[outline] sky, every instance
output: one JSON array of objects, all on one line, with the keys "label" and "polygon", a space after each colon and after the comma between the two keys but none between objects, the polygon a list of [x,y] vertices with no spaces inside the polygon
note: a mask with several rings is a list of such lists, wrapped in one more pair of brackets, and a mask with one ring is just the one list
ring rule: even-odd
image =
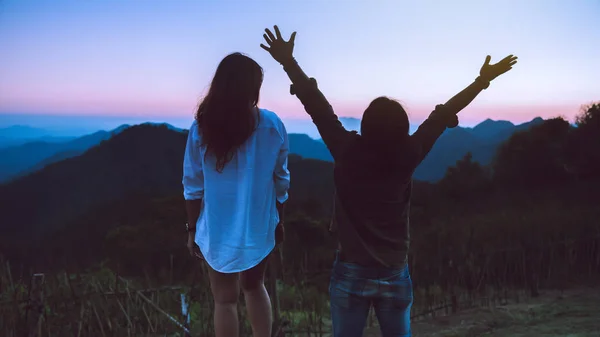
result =
[{"label": "sky", "polygon": [[286,121],[296,121],[307,118],[300,102],[289,94],[289,80],[279,64],[259,47],[264,29],[277,23],[286,37],[297,30],[295,57],[308,75],[317,79],[320,87],[339,115],[358,118],[373,98],[384,95],[399,99],[407,108],[413,125],[421,122],[436,104],[443,103],[473,81],[488,53],[494,62],[510,54],[518,56],[520,61],[510,72],[500,77],[459,115],[462,126],[471,126],[488,118],[525,122],[537,116],[548,118],[561,115],[571,120],[583,104],[600,99],[600,27],[596,23],[600,8],[599,0],[456,1],[432,0],[322,0],[251,1],[199,0],[194,1],[162,0],[0,0],[0,126],[12,123],[28,124],[61,123],[117,123],[131,121],[175,121],[180,126],[191,123],[195,108],[206,91],[219,61],[229,53],[239,51],[255,59],[266,71],[259,106],[277,112]]}]

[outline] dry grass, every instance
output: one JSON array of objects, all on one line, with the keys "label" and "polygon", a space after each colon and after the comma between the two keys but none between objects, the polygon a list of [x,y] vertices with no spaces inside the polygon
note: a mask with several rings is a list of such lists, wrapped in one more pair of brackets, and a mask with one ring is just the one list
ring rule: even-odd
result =
[{"label": "dry grass", "polygon": [[493,308],[482,308],[463,311],[455,315],[414,323],[413,328],[414,336],[447,337],[475,337],[484,336],[511,337],[530,336],[565,337],[596,337],[600,336],[600,289],[582,288],[563,292],[553,291],[543,292],[539,298],[530,299],[518,304],[514,303]]},{"label": "dry grass", "polygon": [[[188,286],[151,288],[144,284],[122,279],[109,270],[104,269],[91,274],[67,274],[45,275],[43,287],[43,306],[37,307],[27,299],[34,297],[29,279],[16,279],[11,273],[7,263],[3,261],[0,265],[0,329],[4,336],[19,336],[28,330],[35,329],[42,336],[82,336],[87,335],[110,336],[149,336],[154,335],[183,336],[183,330],[174,321],[184,322],[181,312],[181,294],[189,291]],[[535,299],[527,298],[524,291],[495,292],[491,289],[484,294],[488,302],[478,299],[476,305],[486,305],[485,308],[467,309],[453,315],[444,316],[447,312],[446,308],[437,311],[438,318],[413,321],[414,336],[458,337],[499,336],[569,336],[573,337],[600,336],[600,289],[579,288],[562,293],[551,291],[542,292],[541,296]],[[293,286],[279,284],[278,291],[281,303],[281,313],[290,323],[288,337],[298,336],[327,337],[331,324],[328,318],[327,295],[301,285]],[[190,307],[191,329],[194,336],[212,335],[212,300],[207,284],[198,284]],[[414,314],[428,310],[440,303],[444,304],[445,294],[433,288],[425,292],[415,291]],[[376,322],[366,329],[364,336],[380,337]],[[244,325],[242,335],[249,335],[249,327],[242,308],[240,318]],[[426,305],[428,297],[432,300],[431,305]]]}]

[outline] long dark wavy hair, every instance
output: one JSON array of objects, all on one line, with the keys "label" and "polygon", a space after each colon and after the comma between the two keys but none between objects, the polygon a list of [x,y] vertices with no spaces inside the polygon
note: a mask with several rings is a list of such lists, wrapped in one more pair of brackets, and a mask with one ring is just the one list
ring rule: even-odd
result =
[{"label": "long dark wavy hair", "polygon": [[372,101],[363,114],[361,122],[361,134],[372,143],[396,143],[406,141],[409,134],[409,121],[407,112],[399,102],[393,99],[384,96],[380,96]]},{"label": "long dark wavy hair", "polygon": [[222,172],[226,164],[231,161],[236,150],[252,135],[258,124],[259,115],[257,107],[261,87],[263,80],[263,70],[258,63],[249,57],[240,53],[232,53],[224,58],[219,64],[207,94],[199,105],[195,116],[202,139],[202,143],[207,149],[205,155],[214,155],[216,159],[216,171]]}]

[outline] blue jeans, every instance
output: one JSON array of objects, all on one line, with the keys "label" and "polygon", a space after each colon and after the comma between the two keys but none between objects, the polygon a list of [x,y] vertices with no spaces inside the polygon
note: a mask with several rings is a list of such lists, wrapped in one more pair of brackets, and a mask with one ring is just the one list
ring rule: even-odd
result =
[{"label": "blue jeans", "polygon": [[403,268],[365,267],[356,264],[343,262],[336,256],[329,286],[331,313],[333,328],[333,337],[362,337],[370,307],[373,306],[381,329],[382,337],[411,337],[410,322],[410,313],[413,299],[412,283],[407,265]]}]

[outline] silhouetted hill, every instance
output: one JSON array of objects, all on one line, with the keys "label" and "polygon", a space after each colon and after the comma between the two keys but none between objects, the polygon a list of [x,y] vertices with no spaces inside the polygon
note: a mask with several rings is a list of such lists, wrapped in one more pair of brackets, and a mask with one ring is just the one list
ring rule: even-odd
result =
[{"label": "silhouetted hill", "polygon": [[87,149],[77,149],[73,150],[68,150],[57,153],[47,158],[46,158],[25,170],[20,172],[15,175],[10,178],[14,179],[28,175],[32,173],[40,170],[49,165],[63,160],[81,155]]},{"label": "silhouetted hill", "polygon": [[33,235],[41,235],[102,204],[112,202],[130,194],[139,194],[162,195],[176,192],[181,183],[181,170],[185,133],[175,132],[163,126],[142,125],[129,128],[81,155],[52,164],[39,171],[11,182],[0,187],[0,204],[3,208],[0,217],[3,233],[25,231]]},{"label": "silhouetted hill", "polygon": [[90,148],[97,145],[103,141],[122,131],[129,126],[125,125],[111,131],[99,131],[92,134],[76,138],[68,141],[60,142],[51,142],[38,140],[17,146],[0,149],[0,183],[4,182],[22,175],[36,171],[48,164],[61,160],[82,154]]},{"label": "silhouetted hill", "polygon": [[[0,150],[0,156],[2,159],[0,163],[0,183],[35,172],[50,164],[69,158],[77,156],[82,154],[90,148],[97,145],[101,142],[108,139],[113,135],[129,127],[128,125],[124,125],[110,132],[101,131],[66,142],[62,143],[53,143],[38,141],[32,142],[22,145]],[[328,150],[321,141],[315,140],[304,134],[290,134],[289,137],[291,152],[305,158],[310,158],[328,161],[332,161],[332,158]],[[140,125],[155,126],[163,126],[173,131],[180,132],[186,132],[186,131],[165,123],[145,123]]]},{"label": "silhouetted hill", "polygon": [[[464,128],[460,127],[448,130],[442,135],[422,164],[418,167],[415,173],[415,179],[426,181],[436,181],[442,178],[448,167],[452,166],[468,152],[472,153],[472,159],[486,166],[491,163],[499,145],[504,142],[515,132],[528,129],[533,125],[538,125],[544,121],[540,118],[536,118],[530,122],[517,125],[507,121],[495,121],[488,119],[473,128]],[[42,142],[38,141],[11,148],[0,149],[0,182],[6,182],[11,179],[29,174],[39,170],[49,164],[80,155],[90,148],[109,138],[113,134],[121,131],[130,126],[126,125],[112,131],[112,133],[101,131],[66,142],[60,143]],[[316,140],[304,134],[297,134],[291,133],[289,136],[291,153],[299,155],[304,158],[332,161],[332,157],[321,139]],[[348,129],[359,129],[360,120],[353,118],[341,118]],[[167,124],[145,123],[144,126],[163,126],[170,130],[179,132],[185,131]]]},{"label": "silhouetted hill", "polygon": [[427,181],[438,181],[444,176],[448,167],[452,166],[459,160],[463,158],[466,153],[470,152],[474,161],[476,161],[485,166],[491,163],[500,145],[511,137],[515,132],[527,130],[533,126],[541,124],[544,120],[538,117],[529,122],[517,125],[507,121],[495,121],[488,119],[473,128],[467,128],[459,127],[446,130],[433,147],[428,155],[415,172],[414,177],[415,179]]},{"label": "silhouetted hill", "polygon": [[[40,236],[59,229],[83,215],[97,208],[132,197],[147,198],[156,198],[181,194],[182,189],[181,182],[183,155],[187,133],[176,131],[166,125],[145,124],[130,127],[81,155],[50,164],[41,170],[20,178],[0,187],[0,203],[3,209],[0,213],[0,220],[2,235],[28,233],[33,236]],[[289,168],[293,175],[290,193],[291,199],[298,201],[312,198],[331,203],[333,165],[328,162],[302,158],[291,154]]]},{"label": "silhouetted hill", "polygon": [[327,161],[334,161],[329,151],[325,145],[322,141],[316,140],[311,138],[307,135],[303,134],[289,134],[290,153],[299,155],[304,158],[309,158]]},{"label": "silhouetted hill", "polygon": [[[473,128],[459,127],[447,130],[436,143],[427,157],[415,172],[414,178],[423,181],[437,181],[443,177],[448,167],[453,166],[457,160],[462,159],[466,153],[471,152],[474,160],[484,165],[491,163],[500,144],[509,139],[515,132],[529,129],[532,125],[540,125],[544,120],[538,117],[529,122],[517,125],[507,121],[495,121],[488,119]],[[315,140],[305,135],[299,134],[289,134],[291,152],[298,154],[305,158],[311,158],[328,161],[333,160],[327,148],[321,139]],[[360,120],[351,118],[359,128]]]},{"label": "silhouetted hill", "polygon": [[45,136],[49,136],[51,134],[47,130],[23,125],[14,125],[8,127],[0,128],[0,137],[15,139],[30,139],[37,138]]},{"label": "silhouetted hill", "polygon": [[14,125],[9,127],[0,128],[0,149],[6,148],[8,147],[21,145],[33,141],[41,141],[53,143],[65,142],[75,138],[71,136],[52,132],[44,129],[21,125]]},{"label": "silhouetted hill", "polygon": [[516,132],[529,130],[531,127],[539,125],[544,123],[545,120],[540,117],[535,118],[529,122],[524,123],[514,126],[514,128],[501,131],[495,136],[496,140],[499,141],[503,142],[507,140]]},{"label": "silhouetted hill", "polygon": [[471,133],[477,137],[489,139],[501,133],[514,129],[515,125],[509,121],[495,121],[490,119],[486,119],[486,120],[482,122],[476,126],[472,129],[471,128]]},{"label": "silhouetted hill", "polygon": [[[172,251],[179,251],[181,234],[173,230],[185,222],[185,214],[181,192],[181,170],[186,134],[164,125],[145,124],[131,127],[79,156],[54,163],[37,172],[0,187],[0,240],[6,249],[22,256],[41,256],[50,259],[60,256],[76,256],[93,261],[104,258],[105,252],[113,260],[129,263],[132,269],[141,259],[151,266],[161,258],[165,266]],[[482,220],[479,216],[464,224],[452,217],[464,210],[493,213],[508,207],[528,209],[540,201],[529,194],[506,191],[501,188],[490,188],[491,178],[474,169],[478,165],[457,165],[444,182],[437,185],[415,181],[411,215],[415,224],[413,232],[423,247],[427,247],[427,234],[441,232],[436,226],[463,225],[462,230]],[[310,231],[319,228],[319,236],[327,237],[326,228],[329,220],[333,195],[333,165],[329,162],[289,155],[289,166],[292,177],[289,208],[290,227],[302,224],[303,237],[318,237]],[[578,200],[572,201],[573,205],[580,205],[586,196],[573,192],[580,187],[566,186],[564,191],[552,186],[554,193],[551,197],[546,190],[537,190],[538,195],[547,196],[550,204],[564,195],[578,195]],[[462,146],[478,138],[468,128],[449,129],[444,136]],[[545,129],[527,133],[537,142],[523,144],[531,148],[526,153],[539,151],[540,139],[555,140],[554,133],[545,133]],[[505,224],[504,215],[494,215],[498,224]],[[514,142],[521,138],[516,136],[511,139],[516,151],[521,145]],[[539,214],[545,215],[546,204],[537,207]],[[500,162],[513,169],[510,157]],[[526,170],[525,166],[514,169],[516,175]],[[463,238],[449,245],[460,247]],[[589,205],[596,206],[595,200],[590,198]],[[452,188],[463,194],[451,194]],[[554,151],[554,145],[543,147]],[[508,222],[518,227],[514,219]],[[524,203],[531,198],[531,204]],[[564,218],[572,221],[570,215]]]},{"label": "silhouetted hill", "polygon": [[346,129],[354,131],[359,131],[360,129],[361,120],[356,118],[348,117],[340,117],[339,119],[342,124]]}]

